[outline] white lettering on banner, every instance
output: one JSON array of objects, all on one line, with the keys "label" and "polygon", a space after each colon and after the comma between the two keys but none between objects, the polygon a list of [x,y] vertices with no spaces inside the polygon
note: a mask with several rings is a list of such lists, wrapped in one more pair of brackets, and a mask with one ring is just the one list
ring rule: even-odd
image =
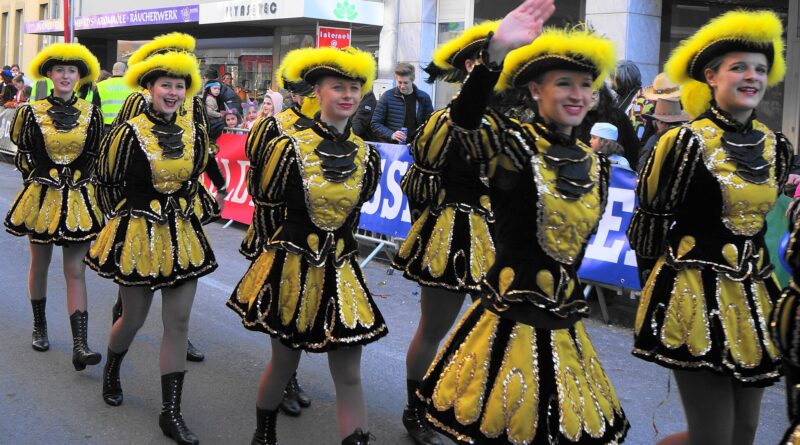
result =
[{"label": "white lettering on banner", "polygon": [[0,139],[9,138],[10,138],[10,128],[12,120],[10,119],[3,118],[0,122]]},{"label": "white lettering on banner", "polygon": [[387,186],[392,197],[393,204],[390,204],[389,198],[384,198],[380,218],[392,219],[396,218],[400,211],[403,201],[403,194],[398,182],[395,180],[397,171],[401,179],[409,167],[407,162],[394,162],[389,166],[389,170],[387,173]]},{"label": "white lettering on banner", "polygon": [[249,167],[249,160],[236,160],[239,165],[241,174],[240,174],[236,188],[225,199],[238,204],[243,204],[250,196],[247,189],[245,180],[247,167]]},{"label": "white lettering on banner", "polygon": [[[585,254],[586,258],[617,264],[626,245],[624,241],[620,239],[615,239],[610,247],[606,247],[607,240],[611,232],[620,232],[622,229],[622,218],[613,214],[616,202],[622,204],[622,211],[628,213],[633,213],[634,207],[634,200],[635,194],[634,190],[610,187],[608,191],[608,201],[605,210],[598,227],[597,232],[592,243],[587,246]],[[628,247],[625,253],[624,264],[635,267],[637,266],[634,252]]]}]

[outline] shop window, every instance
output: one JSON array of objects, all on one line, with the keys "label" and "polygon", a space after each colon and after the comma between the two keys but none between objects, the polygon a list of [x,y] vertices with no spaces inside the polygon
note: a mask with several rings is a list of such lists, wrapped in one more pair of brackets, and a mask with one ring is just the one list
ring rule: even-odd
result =
[{"label": "shop window", "polygon": [[[438,81],[434,84],[436,90],[434,108],[437,109],[442,108],[448,104],[459,89],[460,86],[445,82]],[[459,35],[464,29],[464,22],[449,22],[447,23],[440,23],[438,26],[438,42],[442,43],[446,42]]]},{"label": "shop window", "polygon": [[272,81],[273,61],[271,55],[241,55],[238,60],[237,75],[233,77],[237,80],[237,84],[252,98],[257,98],[262,97],[267,90],[272,88]]}]

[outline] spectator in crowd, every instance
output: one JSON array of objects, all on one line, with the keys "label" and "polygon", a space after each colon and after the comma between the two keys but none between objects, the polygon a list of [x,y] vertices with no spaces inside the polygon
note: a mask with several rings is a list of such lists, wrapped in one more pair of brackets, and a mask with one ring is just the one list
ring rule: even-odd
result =
[{"label": "spectator in crowd", "polygon": [[99,83],[108,79],[112,77],[112,73],[108,71],[103,69],[104,70],[101,70],[96,82],[99,84]]},{"label": "spectator in crowd", "polygon": [[240,114],[235,110],[227,110],[222,113],[224,117],[225,128],[239,128],[242,120]]},{"label": "spectator in crowd", "polygon": [[10,70],[4,69],[0,74],[0,78],[2,78],[2,88],[0,91],[0,102],[4,104],[14,99],[17,91],[12,82],[13,78],[13,74]]},{"label": "spectator in crowd", "polygon": [[[221,84],[220,93],[219,97],[228,109],[233,109],[240,110],[242,105],[242,101],[234,90],[226,85]],[[204,73],[204,80],[206,84],[209,82],[214,81],[221,83],[219,79],[218,80],[219,74],[215,68],[207,68]],[[224,107],[219,109],[225,109]]]},{"label": "spectator in crowd", "polygon": [[261,108],[258,114],[259,117],[268,117],[273,116],[279,113],[283,110],[283,97],[280,93],[268,90],[265,94],[263,99]]},{"label": "spectator in crowd", "polygon": [[641,80],[641,73],[637,65],[633,62],[629,60],[622,60],[618,62],[615,73],[612,74],[611,81],[611,88],[617,93],[616,107],[621,111],[627,115],[628,111],[633,99],[642,87]]},{"label": "spectator in crowd", "polygon": [[32,87],[29,85],[25,85],[23,88],[23,98],[26,103],[28,102],[31,96],[32,92]]},{"label": "spectator in crowd", "polygon": [[363,97],[355,114],[353,115],[351,123],[353,132],[366,141],[376,141],[377,139],[374,135],[371,129],[371,121],[377,102],[374,92],[370,91]]},{"label": "spectator in crowd", "polygon": [[615,126],[618,131],[618,136],[617,140],[624,150],[624,155],[630,165],[636,165],[638,158],[639,144],[630,121],[624,113],[615,107],[612,90],[608,86],[604,85],[598,89],[593,97],[593,108],[589,111],[581,124],[575,129],[577,138],[587,144],[590,143],[591,134],[590,130],[596,122],[606,122]]},{"label": "spectator in crowd", "polygon": [[[415,74],[414,67],[408,63],[399,63],[394,70],[397,86],[385,92],[377,103],[371,121],[371,128],[376,137],[382,142],[407,143],[413,136],[417,126],[426,120],[433,111],[432,103],[429,95],[417,88],[414,84]],[[401,128],[406,128],[406,132],[401,131]]]},{"label": "spectator in crowd", "polygon": [[23,81],[24,85],[32,86],[33,84],[31,80],[21,71],[18,64],[15,64],[11,65],[10,70],[14,75],[15,76],[19,75],[23,76]]},{"label": "spectator in crowd", "polygon": [[611,164],[631,171],[630,165],[627,160],[623,155],[624,151],[623,147],[617,142],[618,134],[618,128],[612,124],[605,122],[597,122],[592,127],[590,131],[591,136],[590,145],[595,152],[605,154],[608,158]]},{"label": "spectator in crowd", "polygon": [[15,87],[16,91],[15,95],[13,99],[9,101],[4,103],[4,108],[17,108],[21,104],[27,101],[24,94],[24,89],[25,87],[23,77],[22,75],[16,75],[12,80],[12,85]]},{"label": "spectator in crowd", "polygon": [[633,127],[635,134],[640,145],[650,137],[653,133],[648,131],[652,127],[647,124],[645,116],[651,114],[655,105],[655,101],[644,96],[644,88],[639,90],[633,99],[628,109],[627,115]]},{"label": "spectator in crowd", "polygon": [[100,102],[100,107],[103,112],[104,123],[106,131],[110,131],[112,124],[122,109],[124,103],[127,98],[134,90],[127,85],[123,77],[127,69],[127,64],[123,62],[116,62],[112,68],[111,77],[97,83],[97,91]]},{"label": "spectator in crowd", "polygon": [[216,81],[212,81],[206,84],[202,97],[209,123],[208,135],[210,140],[214,141],[220,136],[225,125],[224,120],[221,113],[226,110],[226,106],[221,97],[220,98],[222,85]]},{"label": "spectator in crowd", "polygon": [[[648,138],[640,152],[638,161],[636,165],[637,171],[641,171],[646,163],[651,152],[657,143],[659,138],[668,130],[690,120],[690,118],[681,108],[679,97],[680,91],[677,96],[671,98],[669,93],[661,94],[665,97],[656,99],[655,111],[650,115],[646,115],[647,120],[653,129],[654,134]],[[651,96],[656,97],[658,94],[651,90]]]},{"label": "spectator in crowd", "polygon": [[234,86],[233,85],[233,78],[231,73],[224,73],[220,79],[222,84],[233,90],[235,90]]},{"label": "spectator in crowd", "polygon": [[242,104],[243,114],[243,122],[239,128],[250,130],[258,118],[258,105],[256,101],[253,101]]}]

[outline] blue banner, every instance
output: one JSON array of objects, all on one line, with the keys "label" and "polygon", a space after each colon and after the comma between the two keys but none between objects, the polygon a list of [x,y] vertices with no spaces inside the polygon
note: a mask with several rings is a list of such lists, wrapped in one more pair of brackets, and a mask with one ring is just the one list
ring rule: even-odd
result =
[{"label": "blue banner", "polygon": [[379,185],[370,201],[362,205],[360,220],[358,228],[389,236],[405,238],[411,227],[411,216],[407,197],[403,193],[400,187],[401,179],[413,162],[407,145],[381,144],[369,143],[377,147],[381,157],[381,168],[382,172]]},{"label": "blue banner", "polygon": [[635,194],[636,175],[632,171],[612,166],[607,206],[598,227],[597,233],[590,238],[578,275],[583,279],[637,291],[641,289],[639,280],[635,255],[630,247],[625,233],[629,225],[635,208],[637,204]]}]

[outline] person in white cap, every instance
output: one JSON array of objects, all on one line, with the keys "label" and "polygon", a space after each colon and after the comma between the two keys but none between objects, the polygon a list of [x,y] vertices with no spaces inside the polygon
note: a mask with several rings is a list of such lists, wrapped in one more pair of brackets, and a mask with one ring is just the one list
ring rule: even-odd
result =
[{"label": "person in white cap", "polygon": [[590,131],[591,138],[590,145],[595,152],[605,154],[608,158],[611,164],[626,169],[631,170],[628,160],[623,156],[624,152],[624,148],[617,142],[618,136],[618,128],[612,124],[605,122],[597,122],[592,127]]}]

